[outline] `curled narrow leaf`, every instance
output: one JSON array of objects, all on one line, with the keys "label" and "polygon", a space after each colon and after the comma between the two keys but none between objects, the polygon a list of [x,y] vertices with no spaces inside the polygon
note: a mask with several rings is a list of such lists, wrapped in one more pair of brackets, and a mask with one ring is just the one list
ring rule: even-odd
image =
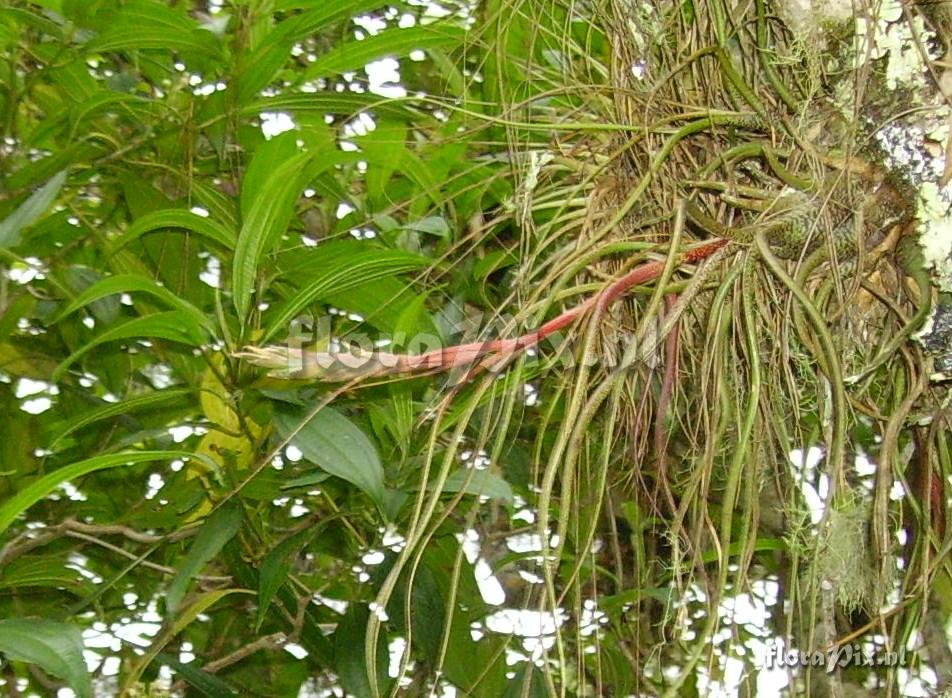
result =
[{"label": "curled narrow leaf", "polygon": [[55,433],[50,442],[50,448],[54,449],[65,437],[89,425],[101,420],[120,415],[132,413],[140,409],[162,405],[186,397],[191,392],[187,389],[171,388],[125,399],[118,403],[108,403],[99,408],[69,420]]},{"label": "curled narrow leaf", "polygon": [[0,535],[4,532],[20,514],[51,493],[63,483],[97,471],[151,461],[193,457],[192,452],[169,450],[167,451],[149,451],[127,452],[104,455],[76,462],[53,471],[20,490],[0,507]]},{"label": "curled narrow leaf", "polygon": [[235,243],[235,235],[226,228],[209,218],[204,217],[190,211],[181,209],[166,209],[147,214],[139,218],[121,235],[110,243],[108,248],[109,254],[114,254],[143,235],[153,231],[168,228],[177,228],[193,232],[227,249],[233,248]]},{"label": "curled narrow leaf", "polygon": [[122,274],[104,279],[87,288],[54,317],[51,324],[60,320],[80,308],[102,298],[123,293],[145,293],[161,301],[167,305],[188,315],[196,325],[202,326],[209,331],[213,331],[213,324],[208,317],[193,305],[166,288],[143,276],[132,274]]},{"label": "curled narrow leaf", "polygon": [[57,366],[53,373],[52,380],[57,381],[73,363],[96,347],[107,342],[133,338],[158,338],[198,347],[204,340],[205,332],[188,314],[181,311],[169,311],[149,315],[133,319],[107,330],[73,353]]}]

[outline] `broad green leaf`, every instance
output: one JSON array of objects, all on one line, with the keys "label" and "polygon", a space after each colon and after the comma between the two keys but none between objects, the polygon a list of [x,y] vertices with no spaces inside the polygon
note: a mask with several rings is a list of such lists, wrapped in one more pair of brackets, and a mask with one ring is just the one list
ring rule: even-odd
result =
[{"label": "broad green leaf", "polygon": [[4,564],[0,572],[0,589],[11,589],[19,587],[48,587],[78,591],[81,587],[92,586],[78,571],[69,567],[69,560],[66,554],[33,554],[20,557]]},{"label": "broad green leaf", "polygon": [[78,430],[98,421],[112,417],[133,412],[139,409],[150,407],[174,401],[186,396],[191,392],[187,389],[167,389],[125,399],[117,403],[108,403],[99,408],[70,420],[59,430],[52,437],[49,448],[54,449],[61,440]]},{"label": "broad green leaf", "polygon": [[[323,294],[321,299],[338,308],[357,313],[364,318],[365,322],[389,333],[393,332],[397,320],[406,308],[414,302],[416,296],[413,287],[401,279],[390,276],[385,276],[365,280],[359,287],[359,291],[334,291]],[[427,346],[433,349],[432,342],[437,341],[435,335],[430,337],[410,338],[410,340],[421,339],[414,345],[418,349]]]},{"label": "broad green leaf", "polygon": [[181,311],[167,311],[136,318],[109,329],[98,335],[90,342],[74,352],[56,367],[51,378],[54,382],[58,380],[70,365],[97,346],[107,342],[133,338],[158,338],[198,347],[204,340],[202,328],[196,324],[190,315]]},{"label": "broad green leaf", "polygon": [[227,505],[218,509],[206,520],[182,562],[178,566],[177,573],[169,585],[166,595],[166,605],[168,612],[174,614],[177,610],[190,582],[238,531],[242,522],[243,516],[240,506]]},{"label": "broad green leaf", "polygon": [[225,246],[230,250],[234,248],[239,223],[236,203],[232,197],[225,194],[212,184],[199,180],[194,180],[191,185],[196,202],[209,211],[210,218],[225,227],[229,242]]},{"label": "broad green leaf", "polygon": [[394,99],[386,99],[372,93],[362,94],[346,92],[318,92],[316,93],[291,93],[262,98],[242,107],[242,114],[256,116],[263,112],[285,111],[294,114],[340,115],[347,117],[353,116],[363,111],[371,110],[375,113],[399,119],[415,119],[423,123],[428,118],[424,113],[416,112],[409,103]]},{"label": "broad green leaf", "polygon": [[509,502],[513,501],[513,493],[509,484],[503,479],[486,469],[480,470],[465,468],[451,473],[447,478],[443,488],[443,493],[452,493],[463,492],[468,494],[493,498]]},{"label": "broad green leaf", "polygon": [[320,246],[307,255],[301,255],[300,263],[290,270],[292,277],[299,277],[306,273],[309,280],[289,300],[277,307],[274,315],[269,318],[262,342],[266,342],[288,327],[289,323],[303,310],[319,299],[326,299],[329,295],[345,293],[365,285],[374,280],[404,272],[425,268],[430,262],[424,257],[401,251],[377,248],[355,241],[341,241]]},{"label": "broad green leaf", "polygon": [[401,170],[407,151],[406,144],[407,124],[402,121],[378,119],[375,128],[357,140],[358,145],[364,153],[371,154],[375,163],[369,167],[366,175],[367,189],[372,200],[380,202],[384,206],[391,202],[384,201],[387,183],[394,172]]},{"label": "broad green leaf", "polygon": [[284,232],[292,214],[294,205],[307,182],[336,164],[354,161],[354,153],[302,152],[280,164],[255,193],[237,240],[234,257],[232,290],[234,304],[240,318],[245,318],[251,306],[258,269],[262,256],[271,249],[280,234]]},{"label": "broad green leaf", "polygon": [[64,170],[56,174],[45,184],[27,198],[15,211],[0,222],[0,248],[9,248],[18,244],[22,230],[36,222],[45,214],[57,197],[66,179],[66,171]]},{"label": "broad green leaf", "polygon": [[[459,563],[459,546],[453,535],[433,537],[425,554],[426,565],[436,578],[436,585],[442,590],[450,589],[451,583],[456,585],[454,594],[458,604],[465,604],[469,610],[464,610],[458,606],[453,609],[453,621],[444,627],[440,641],[442,646],[445,637],[447,644],[443,661],[447,680],[460,688],[464,695],[493,696],[502,695],[505,684],[507,639],[491,632],[476,642],[470,633],[469,621],[482,620],[493,610],[483,601],[471,564],[462,560],[462,572],[454,582],[453,571]],[[391,607],[388,603],[388,613]]]},{"label": "broad green leaf", "polygon": [[28,317],[35,310],[37,303],[37,299],[29,293],[22,293],[22,294],[10,297],[8,301],[7,305],[0,315],[0,343],[5,342],[18,326],[21,318]]},{"label": "broad green leaf", "polygon": [[221,44],[213,33],[202,28],[184,12],[177,12],[164,3],[153,0],[133,0],[116,14],[106,30],[86,45],[88,52],[152,49],[184,52],[216,59],[221,56]]},{"label": "broad green leaf", "polygon": [[300,152],[297,142],[300,137],[294,130],[278,135],[263,143],[256,148],[249,164],[241,180],[241,213],[243,218],[248,217],[251,206],[256,199],[260,197],[269,177],[278,166],[294,157]]},{"label": "broad green leaf", "polygon": [[[293,45],[304,38],[316,35],[325,28],[333,24],[352,18],[381,5],[380,0],[351,0],[347,2],[329,2],[321,3],[317,7],[287,19],[276,26],[256,48],[252,56],[247,59],[246,66],[239,77],[239,103],[245,103],[258,94],[261,89],[267,85],[286,62]],[[308,8],[307,3],[298,3],[298,7]]]},{"label": "broad green leaf", "polygon": [[[444,203],[443,183],[432,173],[429,164],[412,151],[405,148],[400,158],[403,163],[401,173],[419,187],[420,193],[426,196],[434,205],[439,206]],[[361,157],[372,167],[388,167],[388,158],[372,151],[361,153]],[[421,202],[426,201],[421,198]]]},{"label": "broad green leaf", "polygon": [[[351,421],[332,408],[326,407],[301,426],[290,442],[301,451],[304,457],[324,470],[353,484],[371,497],[381,508],[385,503],[384,471],[375,447],[364,433]],[[308,417],[306,412],[289,413],[280,411],[275,417],[275,425],[280,437],[285,438],[297,430],[302,421]]]},{"label": "broad green leaf", "polygon": [[[88,67],[83,59],[78,57],[52,69],[48,73],[55,84],[59,86],[70,102],[81,103],[93,96],[100,90],[100,84],[90,75]],[[64,111],[59,117],[64,119],[68,117],[68,113]],[[57,119],[47,122],[51,125],[59,121]]]},{"label": "broad green leaf", "polygon": [[65,680],[79,698],[92,698],[93,691],[83,654],[84,648],[81,629],[74,625],[41,618],[0,619],[0,651],[7,659],[32,663]]},{"label": "broad green leaf", "polygon": [[395,521],[399,515],[402,509],[409,499],[410,495],[402,490],[394,489],[387,489],[384,493],[384,504],[381,508],[381,512],[387,521]]},{"label": "broad green leaf", "polygon": [[150,213],[139,218],[120,236],[109,243],[108,253],[112,255],[144,234],[156,230],[167,228],[178,228],[190,231],[202,236],[228,249],[233,249],[235,242],[236,236],[227,229],[209,218],[204,217],[186,210],[178,209],[169,209]]},{"label": "broad green leaf", "polygon": [[[5,51],[9,49],[9,47],[15,44],[17,40],[17,35],[14,27],[4,21],[0,21],[0,51]],[[4,19],[2,14],[0,14],[0,20]]]},{"label": "broad green leaf", "polygon": [[47,380],[55,367],[49,357],[31,352],[25,346],[22,350],[15,344],[8,342],[0,342],[0,370],[9,375],[21,377],[26,377],[38,380]]},{"label": "broad green leaf", "polygon": [[[448,86],[450,94],[463,96],[462,103],[474,104],[474,100],[469,98],[469,81],[456,63],[447,55],[448,51],[434,48],[430,48],[429,56],[433,63]],[[448,47],[449,51],[454,47]]]},{"label": "broad green leaf", "polygon": [[128,0],[115,15],[110,16],[112,26],[136,25],[160,27],[168,31],[187,31],[198,28],[198,23],[184,12],[176,10],[160,0]]},{"label": "broad green leaf", "polygon": [[391,617],[391,627],[395,633],[406,632],[408,625],[412,633],[413,643],[423,649],[426,659],[436,665],[439,661],[440,649],[444,633],[446,618],[446,603],[443,590],[436,575],[428,562],[424,561],[416,570],[412,578],[411,601],[410,605],[411,611],[409,618],[405,616],[408,575],[403,576],[388,606],[388,611]]},{"label": "broad green leaf", "polygon": [[[88,289],[106,277],[97,269],[80,265],[73,265],[66,268],[61,277],[66,287],[76,294],[84,293]],[[88,309],[97,323],[101,323],[105,327],[111,326],[119,319],[122,308],[119,295],[106,295],[97,299],[92,299],[88,305]]]},{"label": "broad green leaf", "polygon": [[194,30],[186,32],[170,32],[166,29],[153,27],[136,27],[125,24],[108,31],[87,46],[88,51],[98,53],[123,50],[157,49],[171,51],[185,51],[217,58],[220,54],[220,47],[212,33],[201,30]]},{"label": "broad green leaf", "polygon": [[[790,547],[788,542],[782,538],[762,537],[758,537],[750,549],[756,552],[769,551],[789,551]],[[745,541],[733,541],[727,549],[727,554],[731,556],[739,555],[748,550],[748,543]],[[718,550],[708,550],[703,553],[702,560],[706,563],[716,562],[724,553]]]},{"label": "broad green leaf", "polygon": [[84,141],[79,141],[58,149],[48,156],[29,163],[17,170],[8,174],[5,184],[7,190],[15,190],[40,187],[62,171],[67,170],[75,163],[102,155],[103,147]]},{"label": "broad green leaf", "polygon": [[289,537],[280,543],[265,556],[260,565],[259,574],[258,609],[254,628],[256,633],[259,630],[276,592],[284,582],[291,568],[293,555],[297,554],[320,530],[319,526],[312,526],[307,529]]},{"label": "broad green leaf", "polygon": [[340,44],[321,56],[299,75],[299,83],[323,77],[329,77],[346,71],[363,69],[368,63],[387,57],[403,57],[415,50],[422,50],[462,45],[466,32],[458,27],[445,23],[441,23],[400,29],[391,29],[358,41],[351,41]]},{"label": "broad green leaf", "polygon": [[[426,311],[427,294],[422,293],[412,297],[398,315],[394,324],[393,338],[399,349],[404,348],[423,332],[435,335],[436,331],[429,316]],[[410,409],[400,414],[404,421],[402,423],[404,427],[408,427],[412,420],[409,416]],[[403,431],[402,436],[407,433]]]},{"label": "broad green leaf", "polygon": [[301,175],[314,156],[304,151],[287,160],[274,169],[263,185],[255,193],[255,198],[250,205],[236,243],[233,267],[233,302],[240,318],[244,319],[250,308],[260,259],[273,244],[279,234],[283,232],[292,214],[294,204],[307,180]]},{"label": "broad green leaf", "polygon": [[130,105],[139,105],[144,106],[148,104],[147,100],[132,94],[117,92],[99,92],[86,99],[71,109],[69,114],[71,135],[75,135],[78,129],[85,119],[99,112],[120,106],[131,112]]},{"label": "broad green leaf", "polygon": [[[324,616],[313,604],[307,604],[301,617],[303,621],[299,637],[302,644],[318,664],[325,666],[331,665],[333,658],[333,647],[330,639],[323,634],[318,618]],[[237,582],[247,588],[258,588],[257,572],[244,557],[239,545],[233,542],[225,547],[222,555]],[[277,597],[286,608],[296,608],[298,597],[293,589],[283,585],[277,592]]]},{"label": "broad green leaf", "polygon": [[506,664],[505,639],[496,637],[486,637],[478,642],[473,640],[468,627],[457,622],[451,625],[446,631],[448,635],[444,663],[447,679],[464,691],[463,695],[502,696],[507,682],[505,674],[509,668]]},{"label": "broad green leaf", "polygon": [[0,506],[0,534],[7,530],[16,518],[34,504],[50,494],[63,483],[97,471],[146,462],[160,460],[187,459],[195,456],[190,452],[175,450],[165,451],[140,451],[103,455],[76,462],[53,471],[24,487]]},{"label": "broad green leaf", "polygon": [[505,250],[494,250],[481,259],[477,261],[473,268],[473,278],[479,280],[484,280],[491,274],[501,269],[518,264],[518,259],[511,251]]},{"label": "broad green leaf", "polygon": [[50,324],[54,324],[78,309],[96,300],[109,296],[125,293],[141,292],[157,298],[168,306],[189,315],[194,325],[202,326],[210,332],[214,331],[214,324],[203,312],[168,289],[147,278],[134,274],[122,274],[106,278],[87,288],[54,317]]}]

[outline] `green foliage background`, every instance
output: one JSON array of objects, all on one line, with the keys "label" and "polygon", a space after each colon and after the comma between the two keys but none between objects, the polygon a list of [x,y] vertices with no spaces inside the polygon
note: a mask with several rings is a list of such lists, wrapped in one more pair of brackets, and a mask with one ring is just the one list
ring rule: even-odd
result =
[{"label": "green foliage background", "polygon": [[[196,695],[311,696],[338,687],[355,696],[438,693],[448,684],[471,696],[701,694],[724,679],[724,659],[760,631],[719,612],[721,602],[747,592],[772,606],[765,628],[804,647],[813,630],[841,639],[874,630],[879,644],[902,647],[923,618],[946,542],[943,522],[948,455],[944,418],[915,348],[897,354],[910,314],[932,290],[909,290],[891,263],[870,314],[846,317],[846,284],[804,287],[830,325],[832,351],[794,308],[801,297],[736,249],[712,277],[670,267],[657,287],[641,288],[627,304],[492,375],[394,378],[349,385],[274,379],[233,355],[243,347],[305,338],[324,348],[337,340],[412,352],[477,336],[515,335],[595,292],[622,270],[667,255],[671,236],[705,237],[674,215],[688,181],[704,179],[779,193],[784,172],[825,201],[818,219],[832,232],[871,180],[841,187],[856,154],[882,173],[865,135],[829,95],[852,68],[833,59],[851,45],[850,22],[835,23],[809,38],[793,33],[772,3],[468,2],[245,0],[221,3],[144,0],[15,0],[0,8],[0,421],[0,650],[7,660],[0,678],[44,695],[67,683],[78,695],[145,695],[162,666],[174,671],[174,690]],[[531,654],[520,637],[486,630],[490,613],[459,539],[476,530],[512,608],[562,612],[567,620],[531,663],[507,664],[510,653]],[[786,455],[821,442],[832,455],[810,477],[843,482],[820,528],[811,528]],[[903,474],[914,437],[938,481],[939,497],[905,504],[883,496]],[[632,336],[649,343],[664,327],[674,291],[694,302],[679,308],[682,360],[629,357]],[[398,58],[400,97],[372,93],[365,65]],[[840,469],[847,453],[868,452],[882,466],[869,491]],[[119,658],[119,670],[85,672],[82,632],[108,640],[98,655]],[[825,380],[872,363],[883,367],[839,402]],[[865,552],[848,575],[816,565],[845,541]],[[760,178],[730,165],[740,149],[784,163]],[[898,690],[898,673],[863,670],[846,678]],[[399,684],[389,677],[389,646],[398,637],[407,642]],[[542,549],[527,553],[506,549],[506,536],[536,533]],[[268,138],[260,127],[278,115],[290,115],[295,128]],[[901,522],[923,533],[914,552],[895,539]],[[753,690],[760,667],[746,655],[744,690]],[[833,578],[843,591],[834,604],[815,582]],[[877,617],[888,586],[901,598]],[[918,661],[943,662],[938,648]]]}]

